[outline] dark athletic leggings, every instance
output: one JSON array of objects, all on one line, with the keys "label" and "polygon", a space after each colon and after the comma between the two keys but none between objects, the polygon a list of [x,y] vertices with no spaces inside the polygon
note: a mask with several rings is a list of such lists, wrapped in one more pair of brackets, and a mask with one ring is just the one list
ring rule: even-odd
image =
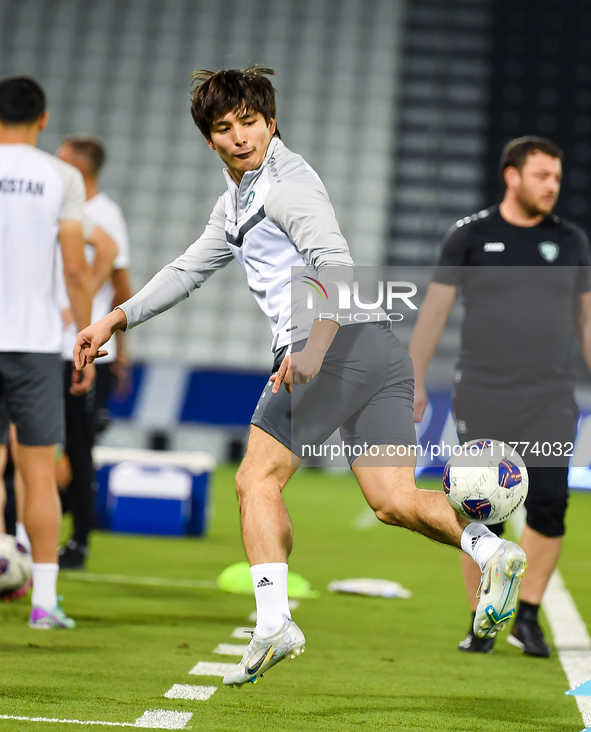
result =
[{"label": "dark athletic leggings", "polygon": [[72,479],[62,497],[63,510],[72,512],[74,527],[73,540],[79,544],[86,545],[91,531],[96,525],[94,509],[94,493],[95,475],[92,460],[92,449],[94,445],[97,413],[105,405],[108,395],[111,372],[108,364],[96,364],[97,378],[92,389],[85,395],[76,396],[69,393],[72,376],[72,361],[64,361],[64,379],[66,435],[65,450],[70,462],[72,473]]}]

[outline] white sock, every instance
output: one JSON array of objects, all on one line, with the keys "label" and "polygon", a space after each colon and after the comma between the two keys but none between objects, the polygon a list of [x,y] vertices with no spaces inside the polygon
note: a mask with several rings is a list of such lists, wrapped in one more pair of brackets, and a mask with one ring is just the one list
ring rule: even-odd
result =
[{"label": "white sock", "polygon": [[22,523],[16,522],[16,538],[19,543],[26,548],[29,553],[31,553],[31,546],[30,541],[25,527]]},{"label": "white sock", "polygon": [[486,563],[497,550],[502,543],[503,540],[498,537],[484,525],[479,523],[470,523],[464,530],[461,537],[461,546],[462,550],[476,561],[482,572]]},{"label": "white sock", "polygon": [[283,616],[291,617],[288,600],[287,584],[288,572],[288,563],[267,563],[255,565],[251,567],[257,610],[257,618],[256,627],[257,633],[263,636],[275,635],[281,628],[285,621]]},{"label": "white sock", "polygon": [[57,605],[57,581],[59,566],[57,563],[33,563],[33,580],[32,603],[34,607],[39,606],[46,610],[54,610]]}]

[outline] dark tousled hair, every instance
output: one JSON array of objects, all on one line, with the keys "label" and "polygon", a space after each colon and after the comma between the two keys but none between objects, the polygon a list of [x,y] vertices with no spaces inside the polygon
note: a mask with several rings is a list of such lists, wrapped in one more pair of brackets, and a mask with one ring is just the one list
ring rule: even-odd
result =
[{"label": "dark tousled hair", "polygon": [[499,175],[502,183],[504,184],[504,173],[507,167],[515,167],[518,171],[522,170],[528,156],[537,152],[541,152],[554,158],[563,159],[563,154],[560,148],[556,144],[549,140],[544,138],[532,136],[517,138],[510,141],[503,150],[499,168]]},{"label": "dark tousled hair", "polygon": [[[194,122],[207,140],[211,140],[211,128],[215,122],[231,112],[237,114],[243,112],[255,114],[261,112],[268,126],[271,119],[276,119],[275,89],[267,76],[274,76],[274,70],[256,64],[244,69],[224,69],[214,72],[207,70],[196,70],[190,78],[194,86],[192,90],[191,112]],[[281,137],[276,130],[275,136]]]},{"label": "dark tousled hair", "polygon": [[90,166],[90,174],[97,176],[104,163],[106,158],[106,152],[104,144],[99,138],[89,135],[70,135],[63,138],[61,145],[69,145],[77,155],[84,157],[88,162]]},{"label": "dark tousled hair", "polygon": [[0,121],[9,125],[30,124],[39,119],[46,109],[46,97],[43,89],[36,81],[29,77],[23,76],[5,78],[0,83]]}]

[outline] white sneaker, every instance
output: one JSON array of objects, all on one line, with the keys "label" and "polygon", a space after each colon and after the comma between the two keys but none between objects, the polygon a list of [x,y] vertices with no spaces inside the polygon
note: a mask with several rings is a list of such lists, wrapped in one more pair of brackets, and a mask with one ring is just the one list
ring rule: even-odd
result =
[{"label": "white sneaker", "polygon": [[499,631],[504,629],[507,623],[514,615],[519,592],[520,583],[527,566],[526,556],[524,551],[514,542],[504,540],[502,544],[485,565],[477,595],[480,600],[476,611],[473,626],[474,635],[480,638],[493,638]]},{"label": "white sneaker", "polygon": [[247,682],[254,683],[269,669],[287,656],[294,658],[305,651],[305,637],[297,625],[284,614],[285,622],[281,630],[276,635],[265,637],[259,636],[255,630],[241,661],[234,669],[223,678],[223,684],[231,686],[239,686]]}]

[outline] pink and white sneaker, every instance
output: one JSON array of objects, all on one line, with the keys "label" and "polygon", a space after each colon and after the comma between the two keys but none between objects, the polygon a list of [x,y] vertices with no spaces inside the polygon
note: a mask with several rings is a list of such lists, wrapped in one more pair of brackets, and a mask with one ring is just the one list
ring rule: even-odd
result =
[{"label": "pink and white sneaker", "polygon": [[76,627],[75,621],[66,615],[59,604],[54,609],[50,611],[38,606],[32,608],[28,624],[31,628],[40,629],[72,629]]}]

